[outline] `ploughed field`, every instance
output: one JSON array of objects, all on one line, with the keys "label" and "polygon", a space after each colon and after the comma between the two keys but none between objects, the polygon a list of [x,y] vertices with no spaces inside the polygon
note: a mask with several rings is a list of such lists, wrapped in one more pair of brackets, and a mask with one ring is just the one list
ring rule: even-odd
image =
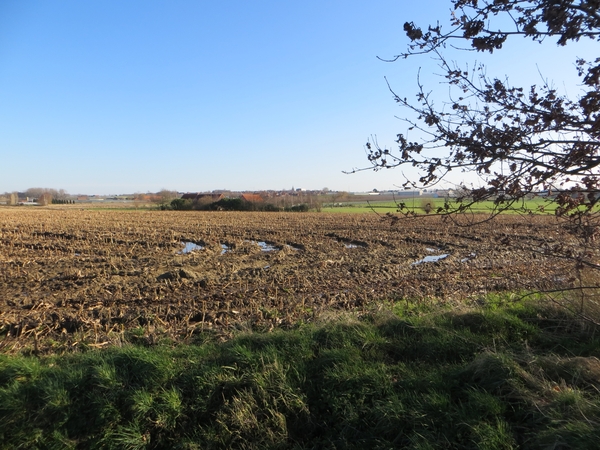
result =
[{"label": "ploughed field", "polygon": [[561,234],[554,216],[501,216],[490,222],[470,227],[437,217],[404,218],[393,222],[373,214],[177,212],[161,211],[96,211],[92,210],[0,208],[0,352],[16,351],[26,346],[41,351],[52,346],[103,346],[133,337],[151,340],[162,332],[178,339],[208,330],[226,335],[236,328],[266,330],[308,321],[330,310],[366,311],[386,300],[410,302],[433,298],[456,302],[496,291],[552,288],[568,283],[569,262],[544,257],[545,250],[557,245],[568,245],[568,236]]}]

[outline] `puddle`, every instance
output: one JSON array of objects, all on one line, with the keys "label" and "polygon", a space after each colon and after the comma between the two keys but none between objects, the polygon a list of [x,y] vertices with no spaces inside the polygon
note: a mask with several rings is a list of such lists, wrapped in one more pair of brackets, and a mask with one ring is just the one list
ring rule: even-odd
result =
[{"label": "puddle", "polygon": [[435,255],[427,256],[424,258],[418,261],[412,263],[412,265],[418,265],[424,263],[426,263],[437,262],[446,258],[450,255],[448,254],[443,254],[439,255]]},{"label": "puddle", "polygon": [[368,244],[364,242],[360,241],[340,240],[340,242],[344,242],[344,244],[345,248],[350,249],[363,248],[367,248]]},{"label": "puddle", "polygon": [[245,241],[251,243],[256,244],[260,247],[263,252],[277,251],[281,249],[280,248],[272,244],[265,241]]},{"label": "puddle", "polygon": [[461,263],[463,263],[471,260],[475,258],[476,257],[476,253],[472,252],[474,253],[468,254],[470,255],[460,260]]},{"label": "puddle", "polygon": [[350,249],[359,248],[367,248],[368,244],[365,242],[356,240],[352,240],[344,237],[339,236],[334,233],[329,233],[325,236],[331,237],[335,239],[339,242],[340,242],[344,243],[345,247],[346,248]]},{"label": "puddle", "polygon": [[196,244],[197,243],[191,242],[182,242],[180,243],[184,245],[184,249],[177,253],[180,254],[187,254],[197,250],[203,250],[204,246]]},{"label": "puddle", "polygon": [[368,246],[368,244],[367,243],[362,241],[352,240],[353,241],[345,240],[347,241],[343,241],[346,248],[367,248]]},{"label": "puddle", "polygon": [[231,247],[229,245],[221,243],[221,249],[222,247],[221,256],[229,251],[231,251]]},{"label": "puddle", "polygon": [[271,244],[264,241],[259,241],[258,244],[261,248],[261,250],[266,252],[271,251],[277,251],[280,249],[272,244]]}]

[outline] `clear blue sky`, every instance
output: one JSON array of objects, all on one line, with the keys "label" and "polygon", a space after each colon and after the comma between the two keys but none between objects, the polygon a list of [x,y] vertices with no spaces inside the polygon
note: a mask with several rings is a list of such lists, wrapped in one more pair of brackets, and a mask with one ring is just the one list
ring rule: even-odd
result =
[{"label": "clear blue sky", "polygon": [[[391,64],[379,61],[375,56],[390,57],[404,50],[407,42],[401,27],[408,19],[420,24],[448,21],[450,6],[449,0],[395,1],[388,0],[226,1],[1,0],[0,5],[0,192],[38,187],[63,188],[70,193],[107,194],[155,191],[165,188],[181,191],[287,189],[293,187],[355,191],[392,188],[405,180],[400,170],[343,175],[342,170],[367,166],[363,145],[370,135],[377,135],[380,143],[392,147],[395,135],[407,127],[395,117],[406,113],[394,103],[383,78],[387,76],[396,91],[409,97],[415,92],[417,71],[421,65],[423,80],[440,90],[434,62],[425,57]],[[540,82],[540,73],[571,94],[578,88],[573,82],[575,56],[584,56],[593,44],[558,49],[552,42],[541,46],[520,41],[487,59],[472,53],[457,55],[462,61],[490,61],[490,73],[510,73],[511,80]]]}]

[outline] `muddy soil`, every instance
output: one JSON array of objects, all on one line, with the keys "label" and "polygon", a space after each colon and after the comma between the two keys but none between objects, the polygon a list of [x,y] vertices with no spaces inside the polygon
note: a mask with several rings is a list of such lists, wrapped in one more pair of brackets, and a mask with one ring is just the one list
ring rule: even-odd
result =
[{"label": "muddy soil", "polygon": [[503,216],[479,225],[457,224],[438,217],[408,218],[392,222],[374,214],[347,215],[339,214],[124,211],[88,211],[69,209],[0,208],[0,351],[9,352],[27,345],[38,351],[55,344],[108,346],[128,334],[149,340],[156,329],[179,338],[210,330],[226,334],[234,328],[267,330],[309,321],[328,310],[365,311],[384,301],[425,301],[433,298],[456,302],[479,298],[491,292],[555,288],[569,284],[572,262],[546,257],[547,249],[571,244],[554,217]]}]

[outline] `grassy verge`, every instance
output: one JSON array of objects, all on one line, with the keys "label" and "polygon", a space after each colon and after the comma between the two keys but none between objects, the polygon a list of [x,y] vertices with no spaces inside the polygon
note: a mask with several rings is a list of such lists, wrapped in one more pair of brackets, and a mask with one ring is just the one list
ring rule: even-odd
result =
[{"label": "grassy verge", "polygon": [[426,449],[597,448],[600,432],[600,336],[562,311],[534,303],[513,302],[508,298],[498,298],[478,308],[459,312],[393,305],[384,313],[375,313],[358,319],[345,316],[291,330],[264,334],[245,334],[221,344],[204,335],[189,345],[174,346],[164,343],[150,347],[133,344],[118,348],[36,358],[29,356],[0,356],[0,448],[244,448],[407,448]]}]

